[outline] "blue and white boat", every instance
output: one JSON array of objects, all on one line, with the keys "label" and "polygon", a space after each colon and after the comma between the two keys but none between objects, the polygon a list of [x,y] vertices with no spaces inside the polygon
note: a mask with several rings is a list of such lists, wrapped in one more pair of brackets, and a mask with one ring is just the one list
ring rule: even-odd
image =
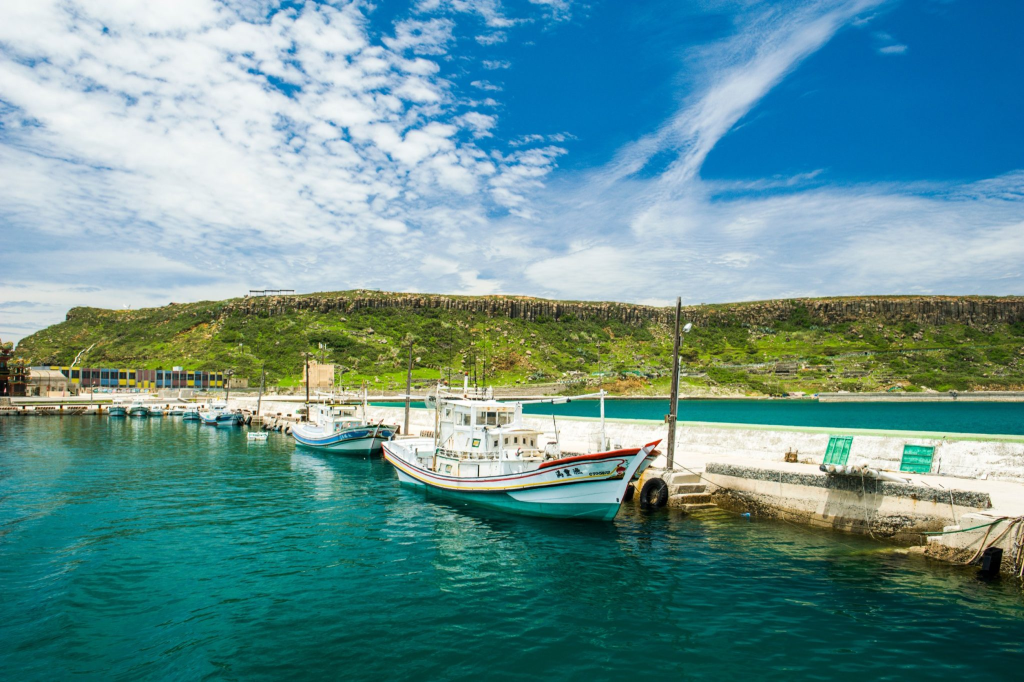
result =
[{"label": "blue and white boat", "polygon": [[119,400],[115,399],[108,409],[108,415],[111,417],[127,417],[127,406]]},{"label": "blue and white boat", "polygon": [[228,411],[226,402],[215,402],[210,404],[207,410],[199,413],[200,419],[203,424],[222,426],[239,426],[243,424],[244,418],[240,412],[234,411]]},{"label": "blue and white boat", "polygon": [[381,424],[368,424],[355,416],[354,407],[324,404],[314,404],[309,407],[310,423],[301,423],[292,427],[291,433],[297,444],[308,447],[359,455],[368,455],[379,453],[383,442],[391,439],[397,431],[397,426]]},{"label": "blue and white boat", "polygon": [[164,407],[155,405],[149,407],[149,416],[159,418],[165,415]]},{"label": "blue and white boat", "polygon": [[184,410],[182,414],[183,421],[194,421],[198,422],[201,421],[200,410],[195,407]]}]

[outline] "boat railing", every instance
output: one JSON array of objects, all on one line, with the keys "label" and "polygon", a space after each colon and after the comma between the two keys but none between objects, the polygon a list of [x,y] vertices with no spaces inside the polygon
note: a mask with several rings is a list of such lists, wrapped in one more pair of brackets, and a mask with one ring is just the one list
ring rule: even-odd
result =
[{"label": "boat railing", "polygon": [[469,460],[496,460],[500,459],[509,460],[522,460],[527,461],[544,459],[544,452],[538,449],[527,449],[516,452],[507,453],[502,457],[496,453],[490,452],[471,452],[447,449],[448,448],[437,448],[437,454],[441,456],[462,461]]}]

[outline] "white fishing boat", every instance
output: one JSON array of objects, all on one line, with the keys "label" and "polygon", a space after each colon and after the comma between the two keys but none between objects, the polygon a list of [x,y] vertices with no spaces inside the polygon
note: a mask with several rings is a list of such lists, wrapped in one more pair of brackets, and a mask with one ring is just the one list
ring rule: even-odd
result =
[{"label": "white fishing boat", "polygon": [[264,442],[268,440],[268,432],[262,431],[249,431],[247,435],[247,440],[253,442]]},{"label": "white fishing boat", "polygon": [[127,413],[129,417],[149,417],[150,409],[144,402],[142,398],[135,398],[128,408]]},{"label": "white fishing boat", "polygon": [[400,482],[488,507],[534,516],[610,520],[615,516],[631,482],[637,479],[659,454],[655,449],[660,440],[640,447],[610,448],[602,430],[598,451],[580,454],[561,452],[556,433],[554,441],[542,444],[543,433],[523,425],[522,406],[531,402],[561,402],[565,399],[503,403],[498,401],[437,397],[435,438],[394,439],[383,444],[384,458],[396,468]]},{"label": "white fishing boat", "polygon": [[227,402],[221,402],[211,402],[208,409],[199,413],[200,419],[203,424],[222,426],[240,426],[243,422],[243,416],[240,412],[227,410]]},{"label": "white fishing boat", "polygon": [[297,424],[291,428],[291,434],[297,443],[303,446],[360,455],[368,455],[380,452],[383,442],[391,439],[397,431],[397,425],[371,424],[355,415],[355,406],[331,404],[327,404],[312,404],[307,408],[310,422]]},{"label": "white fishing boat", "polygon": [[165,411],[163,406],[158,405],[154,405],[149,407],[149,417],[153,417],[158,418],[165,416]]}]

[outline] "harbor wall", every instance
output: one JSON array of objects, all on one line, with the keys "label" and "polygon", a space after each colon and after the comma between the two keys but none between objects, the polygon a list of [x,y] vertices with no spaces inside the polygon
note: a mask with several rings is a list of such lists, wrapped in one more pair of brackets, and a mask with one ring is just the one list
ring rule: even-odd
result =
[{"label": "harbor wall", "polygon": [[721,507],[765,517],[793,521],[812,526],[865,534],[916,544],[921,541],[921,533],[941,530],[963,515],[991,508],[991,496],[986,492],[937,488],[912,484],[900,484],[854,476],[828,475],[805,468],[790,471],[712,462],[708,464],[703,476],[715,487],[711,497]]}]

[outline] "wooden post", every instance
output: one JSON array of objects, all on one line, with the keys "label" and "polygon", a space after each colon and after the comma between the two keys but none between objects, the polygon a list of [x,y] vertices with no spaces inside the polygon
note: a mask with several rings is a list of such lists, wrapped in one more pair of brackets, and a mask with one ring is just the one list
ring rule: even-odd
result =
[{"label": "wooden post", "polygon": [[413,342],[410,340],[408,366],[407,375],[407,381],[405,401],[404,426],[403,434],[408,435],[410,426],[411,389],[413,361]]},{"label": "wooden post", "polygon": [[680,339],[681,297],[677,297],[674,336],[672,384],[670,398],[670,411],[668,417],[668,432],[666,462],[666,469],[671,470],[674,466],[674,461],[676,434],[676,427],[679,395],[680,365],[679,359]]}]

